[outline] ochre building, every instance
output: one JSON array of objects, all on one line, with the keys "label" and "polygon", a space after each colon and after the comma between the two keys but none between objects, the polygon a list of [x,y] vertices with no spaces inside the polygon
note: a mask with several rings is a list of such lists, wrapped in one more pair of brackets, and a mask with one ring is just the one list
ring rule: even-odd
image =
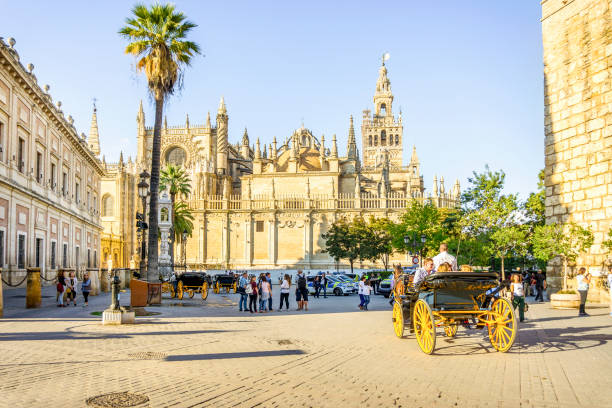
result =
[{"label": "ochre building", "polygon": [[[612,13],[610,0],[543,0],[542,5],[542,24],[544,56],[545,100],[545,129],[546,217],[547,223],[575,222],[585,227],[590,227],[594,234],[594,244],[586,254],[577,260],[575,267],[586,266],[595,276],[607,271],[608,254],[601,245],[612,225]],[[559,262],[549,265],[549,280],[558,280],[562,266]],[[597,297],[601,291],[591,289],[589,296]]]},{"label": "ochre building", "polygon": [[15,48],[15,39],[8,39],[8,45],[0,37],[0,266],[3,270],[3,279],[10,284],[20,283],[28,267],[40,267],[44,283],[50,283],[59,268],[68,268],[81,272],[87,268],[96,269],[100,262],[100,241],[101,227],[99,209],[100,179],[104,172],[101,162],[96,158],[99,148],[98,140],[88,141],[86,137],[77,133],[71,116],[62,111],[60,102],[53,103],[48,86],[39,86],[32,64],[23,65]]},{"label": "ochre building", "polygon": [[[417,152],[414,147],[406,164],[403,155],[403,132],[402,117],[393,113],[393,94],[384,62],[380,69],[373,100],[374,111],[364,110],[361,123],[363,162],[360,156],[353,117],[348,120],[346,146],[340,154],[336,135],[317,135],[303,126],[283,139],[267,138],[267,143],[257,138],[254,145],[245,128],[243,138],[233,145],[228,139],[229,114],[222,97],[213,124],[209,113],[205,125],[191,125],[188,115],[183,126],[162,126],[162,165],[168,162],[183,166],[192,180],[192,193],[187,201],[195,216],[193,236],[187,240],[186,263],[193,268],[226,269],[332,269],[338,265],[324,252],[325,244],[322,236],[339,217],[387,217],[397,220],[411,200],[428,200],[441,207],[455,207],[460,191],[458,180],[447,188],[443,178],[434,179],[432,191],[426,195]],[[137,116],[137,138],[138,152],[135,162],[106,164],[107,174],[102,183],[102,221],[106,237],[113,237],[120,263],[138,259],[138,244],[134,245],[134,212],[140,208],[136,190],[138,175],[151,161],[153,129],[147,125],[141,103]],[[407,263],[406,254],[395,254],[391,260]],[[103,254],[116,252],[103,243]]]}]

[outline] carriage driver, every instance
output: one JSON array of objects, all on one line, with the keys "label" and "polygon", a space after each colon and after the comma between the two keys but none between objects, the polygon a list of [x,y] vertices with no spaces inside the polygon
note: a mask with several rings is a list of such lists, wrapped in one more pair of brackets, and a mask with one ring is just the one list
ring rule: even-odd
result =
[{"label": "carriage driver", "polygon": [[416,270],[413,281],[413,285],[416,291],[426,277],[433,273],[434,273],[434,260],[431,258],[425,258],[423,262],[423,267]]},{"label": "carriage driver", "polygon": [[440,253],[433,258],[434,266],[433,268],[437,270],[440,265],[446,262],[450,264],[453,272],[458,270],[457,261],[455,257],[448,253],[448,247],[446,243],[440,243]]}]

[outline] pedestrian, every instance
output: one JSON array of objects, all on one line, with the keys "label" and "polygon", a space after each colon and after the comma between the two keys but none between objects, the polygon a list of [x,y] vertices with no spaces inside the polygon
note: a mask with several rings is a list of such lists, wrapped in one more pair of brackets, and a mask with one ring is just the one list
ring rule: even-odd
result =
[{"label": "pedestrian", "polygon": [[71,271],[67,280],[66,281],[67,286],[66,290],[67,296],[67,304],[70,304],[70,299],[72,299],[74,307],[75,306],[77,306],[76,299],[77,278],[75,276],[75,272]]},{"label": "pedestrian", "polygon": [[63,270],[59,270],[57,274],[56,280],[57,280],[56,288],[57,292],[57,307],[65,307],[64,302],[64,295],[66,288],[66,279],[64,275],[64,271]]},{"label": "pedestrian", "polygon": [[576,278],[577,285],[577,289],[580,295],[580,303],[579,316],[588,316],[585,309],[585,305],[589,288],[589,286],[591,279],[591,275],[585,269],[587,268],[581,267]]},{"label": "pedestrian", "polygon": [[281,284],[280,287],[280,296],[279,311],[281,311],[282,310],[283,302],[284,301],[286,305],[286,310],[289,311],[289,303],[288,299],[289,299],[290,288],[291,282],[289,274],[285,274]]},{"label": "pedestrian", "polygon": [[260,281],[258,289],[259,295],[259,306],[260,308],[258,312],[263,313],[267,312],[268,306],[268,300],[270,296],[270,286],[265,276],[265,274]]},{"label": "pedestrian", "polygon": [[247,285],[246,292],[248,294],[249,298],[249,309],[250,313],[257,313],[257,294],[258,296],[257,288],[257,284],[255,276],[252,276],[249,285]]},{"label": "pedestrian", "polygon": [[321,283],[323,291],[324,298],[327,298],[326,293],[328,282],[328,281],[325,271],[322,275],[321,279]]},{"label": "pedestrian", "polygon": [[316,276],[315,276],[313,285],[314,285],[315,292],[314,297],[319,299],[321,286],[320,283],[320,276],[318,275]]},{"label": "pedestrian", "polygon": [[535,297],[536,295],[536,282],[535,274],[532,272],[529,277],[530,283],[530,295]]},{"label": "pedestrian", "polygon": [[298,270],[297,287],[297,293],[300,294],[295,296],[299,298],[298,303],[298,310],[303,310],[308,311],[308,294],[307,281],[302,270]]},{"label": "pedestrian", "polygon": [[434,264],[434,269],[437,271],[440,265],[444,263],[449,263],[452,271],[457,271],[458,269],[456,258],[447,252],[448,250],[448,245],[445,243],[441,243],[439,249],[440,253],[433,258]]},{"label": "pedestrian", "polygon": [[367,311],[368,309],[368,305],[370,302],[370,296],[373,290],[370,280],[365,280],[363,290],[364,303],[362,309],[363,310]]},{"label": "pedestrian", "polygon": [[272,273],[268,272],[266,274],[266,279],[268,283],[269,291],[268,305],[268,309],[270,312],[273,311],[272,306],[272,294],[273,296],[272,289],[272,283],[271,274]]},{"label": "pedestrian", "polygon": [[237,291],[240,295],[239,307],[239,311],[248,312],[247,301],[248,295],[246,290],[249,283],[248,278],[247,272],[245,270],[240,277],[238,283]]},{"label": "pedestrian", "polygon": [[174,293],[173,297],[174,297],[178,296],[176,295],[178,291],[178,279],[176,271],[173,271],[172,275],[170,277],[169,281],[172,285]]},{"label": "pedestrian", "polygon": [[87,307],[88,305],[88,297],[91,290],[91,280],[89,276],[88,272],[85,272],[83,276],[83,280],[81,284],[81,289],[84,299],[84,303],[83,307]]},{"label": "pedestrian", "polygon": [[546,278],[540,269],[539,268],[535,277],[536,282],[535,285],[536,293],[537,291],[534,301],[544,302],[543,293],[546,288]]},{"label": "pedestrian", "polygon": [[513,274],[511,278],[511,282],[510,289],[513,308],[516,309],[518,305],[519,313],[519,318],[520,322],[524,322],[525,301],[524,292],[524,288],[520,274]]},{"label": "pedestrian", "polygon": [[365,300],[364,295],[364,287],[366,279],[365,276],[362,276],[358,284],[358,293],[360,300],[360,302],[358,306],[360,310],[363,310]]}]

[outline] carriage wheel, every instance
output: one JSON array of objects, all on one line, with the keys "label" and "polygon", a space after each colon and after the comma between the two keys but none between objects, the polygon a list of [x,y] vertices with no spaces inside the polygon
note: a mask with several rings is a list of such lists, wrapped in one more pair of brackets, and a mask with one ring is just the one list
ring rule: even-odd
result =
[{"label": "carriage wheel", "polygon": [[446,336],[449,337],[455,337],[458,329],[458,325],[454,323],[453,324],[449,324],[444,326],[444,331]]},{"label": "carriage wheel", "polygon": [[188,290],[189,298],[193,298],[195,294],[195,291],[192,289],[190,289]]},{"label": "carriage wheel", "polygon": [[394,331],[397,337],[402,338],[404,333],[404,320],[402,306],[399,302],[394,302],[393,311],[393,323]]},{"label": "carriage wheel", "polygon": [[491,343],[496,350],[501,352],[505,352],[509,350],[515,341],[517,330],[517,326],[516,319],[513,308],[509,301],[504,298],[499,298],[493,303],[489,317],[495,322],[487,325],[489,336]]},{"label": "carriage wheel", "polygon": [[432,312],[430,307],[424,300],[420,299],[415,304],[413,320],[414,322],[414,329],[418,343],[422,351],[427,354],[432,354],[435,348],[436,338],[435,324]]},{"label": "carriage wheel", "polygon": [[237,294],[237,282],[234,282],[233,286],[232,287],[232,288],[235,294],[236,292]]},{"label": "carriage wheel", "polygon": [[177,298],[181,300],[183,299],[184,292],[183,287],[183,282],[181,281],[179,281],[177,287]]},{"label": "carriage wheel", "polygon": [[219,282],[216,282],[215,286],[214,287],[214,292],[215,294],[219,294],[220,290],[220,286]]},{"label": "carriage wheel", "polygon": [[202,285],[201,290],[201,294],[202,300],[206,300],[208,296],[208,282],[204,282]]},{"label": "carriage wheel", "polygon": [[170,285],[169,291],[171,295],[171,298],[175,298],[176,297],[176,293],[174,289],[174,286],[172,285]]},{"label": "carriage wheel", "polygon": [[226,293],[229,293],[230,291],[230,287],[228,286],[225,287]]}]

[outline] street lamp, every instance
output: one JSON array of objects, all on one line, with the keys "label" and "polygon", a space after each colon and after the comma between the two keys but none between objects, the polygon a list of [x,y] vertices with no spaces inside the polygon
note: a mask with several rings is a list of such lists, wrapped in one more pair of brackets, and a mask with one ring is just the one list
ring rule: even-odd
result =
[{"label": "street lamp", "polygon": [[186,260],[186,241],[188,236],[187,232],[184,231],[182,234],[183,253],[183,264],[186,272],[187,269]]},{"label": "street lamp", "polygon": [[426,237],[423,233],[420,237],[420,242],[417,238],[417,235],[415,234],[411,236],[407,235],[404,236],[404,242],[407,248],[409,247],[413,255],[418,253],[419,257],[419,265],[422,266],[422,249],[424,248],[426,241]]},{"label": "street lamp", "polygon": [[148,228],[146,221],[146,203],[149,192],[149,186],[146,180],[150,177],[146,170],[144,170],[140,175],[140,181],[137,186],[138,190],[138,194],[142,201],[142,213],[137,215],[137,226],[141,234],[141,256],[139,268],[141,280],[145,274],[146,250],[146,243],[145,232]]}]

